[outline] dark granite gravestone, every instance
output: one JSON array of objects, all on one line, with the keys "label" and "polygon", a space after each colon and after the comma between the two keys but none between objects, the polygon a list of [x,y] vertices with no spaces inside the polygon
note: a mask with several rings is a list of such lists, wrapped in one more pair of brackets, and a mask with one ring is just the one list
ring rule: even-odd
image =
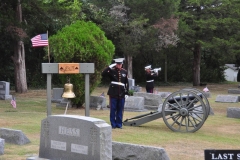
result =
[{"label": "dark granite gravestone", "polygon": [[45,158],[53,160],[92,160],[112,160],[112,133],[111,126],[104,121],[99,119],[89,117],[73,115],[53,115],[46,118],[47,119],[42,120],[41,127],[40,147],[39,154],[39,158]]}]

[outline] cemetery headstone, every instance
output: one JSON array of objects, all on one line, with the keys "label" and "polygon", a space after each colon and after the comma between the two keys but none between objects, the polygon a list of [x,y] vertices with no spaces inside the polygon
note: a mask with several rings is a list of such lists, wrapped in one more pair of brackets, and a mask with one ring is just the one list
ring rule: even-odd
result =
[{"label": "cemetery headstone", "polygon": [[9,82],[1,81],[0,82],[0,99],[4,100],[8,99],[12,99],[12,95],[8,94],[10,93],[10,83]]},{"label": "cemetery headstone", "polygon": [[240,108],[234,107],[230,107],[228,108],[227,109],[227,117],[232,118],[240,118]]},{"label": "cemetery headstone", "polygon": [[73,115],[52,115],[42,120],[41,125],[41,133],[40,142],[39,157],[44,158],[58,160],[66,159],[69,160],[88,160],[92,159],[97,160],[112,160],[112,131],[111,126],[104,121],[99,119],[89,117]]},{"label": "cemetery headstone", "polygon": [[53,90],[52,96],[52,100],[50,100],[54,103],[60,103],[62,100],[63,99],[62,96],[64,89],[65,88],[53,88],[52,92]]},{"label": "cemetery headstone", "polygon": [[127,143],[113,142],[112,144],[113,156],[113,160],[170,160],[164,148],[154,147],[142,145],[131,144]]},{"label": "cemetery headstone", "polygon": [[135,86],[135,79],[128,78],[129,89],[133,86]]},{"label": "cemetery headstone", "polygon": [[231,94],[240,94],[240,89],[228,89],[228,93]]},{"label": "cemetery headstone", "polygon": [[124,110],[127,111],[135,111],[139,112],[146,111],[146,109],[144,107],[144,97],[140,97],[130,96],[125,100]]},{"label": "cemetery headstone", "polygon": [[159,106],[159,105],[163,103],[161,95],[157,94],[148,93],[142,92],[135,92],[134,91],[133,96],[138,97],[144,97],[144,108],[146,109],[153,110],[157,110]]},{"label": "cemetery headstone", "polygon": [[5,140],[0,138],[0,155],[3,155],[4,154],[4,150]]},{"label": "cemetery headstone", "polygon": [[90,108],[101,109],[107,108],[106,107],[106,97],[98,96],[90,96]]},{"label": "cemetery headstone", "polygon": [[128,90],[131,90],[135,92],[141,92],[142,91],[142,87],[138,86],[132,86],[128,88],[130,89]]},{"label": "cemetery headstone", "polygon": [[216,98],[215,102],[220,102],[231,103],[235,103],[239,102],[239,100],[238,96],[232,95],[218,95]]},{"label": "cemetery headstone", "polygon": [[0,128],[0,138],[4,139],[6,143],[16,144],[19,145],[23,145],[29,143],[30,143],[30,141],[21,130],[16,130],[5,128]]}]

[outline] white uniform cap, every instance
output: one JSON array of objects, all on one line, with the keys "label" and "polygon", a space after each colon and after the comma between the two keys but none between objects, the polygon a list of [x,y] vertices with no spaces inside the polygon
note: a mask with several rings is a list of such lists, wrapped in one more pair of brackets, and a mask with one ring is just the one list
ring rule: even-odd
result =
[{"label": "white uniform cap", "polygon": [[150,69],[151,69],[151,65],[149,65],[145,67],[145,70]]},{"label": "white uniform cap", "polygon": [[116,58],[118,59],[114,59],[115,63],[123,63],[123,60],[126,60],[123,58]]}]

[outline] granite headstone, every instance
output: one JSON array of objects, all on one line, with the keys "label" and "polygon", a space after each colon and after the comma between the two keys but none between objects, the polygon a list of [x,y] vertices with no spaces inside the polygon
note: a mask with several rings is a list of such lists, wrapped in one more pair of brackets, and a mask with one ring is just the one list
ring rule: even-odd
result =
[{"label": "granite headstone", "polygon": [[96,108],[94,109],[100,108],[101,109],[106,108],[107,104],[106,106],[106,97],[98,96],[90,96],[90,108]]},{"label": "granite headstone", "polygon": [[12,95],[10,95],[10,83],[9,82],[1,81],[0,82],[0,99],[6,100],[7,99],[12,99]]},{"label": "granite headstone", "polygon": [[21,130],[17,130],[5,128],[0,128],[0,138],[5,139],[5,143],[9,143],[13,144],[22,145],[30,143],[30,141],[26,136]]},{"label": "granite headstone", "polygon": [[134,86],[135,86],[135,79],[128,78],[129,89],[129,91],[131,87]]},{"label": "granite headstone", "polygon": [[52,93],[53,91],[52,96],[52,100],[50,100],[54,103],[60,103],[62,100],[63,99],[62,96],[64,89],[65,88],[53,88]]},{"label": "granite headstone", "polygon": [[234,107],[230,107],[228,108],[227,109],[227,117],[232,118],[240,118],[240,108]]},{"label": "granite headstone", "polygon": [[113,142],[113,160],[170,160],[170,159],[164,148],[148,146],[143,145],[131,144],[127,143]]},{"label": "granite headstone", "polygon": [[112,133],[111,126],[104,121],[99,119],[89,117],[73,115],[52,115],[42,120],[41,125],[41,133],[40,142],[39,157],[54,160],[90,160],[112,160]]},{"label": "granite headstone", "polygon": [[130,96],[125,100],[124,110],[127,111],[137,111],[141,112],[142,111],[146,111],[146,109],[144,109],[144,97],[140,97]]},{"label": "granite headstone", "polygon": [[240,94],[240,89],[228,89],[228,93],[231,94]]},{"label": "granite headstone", "polygon": [[218,95],[216,98],[215,102],[220,102],[231,103],[235,103],[239,102],[239,100],[238,96],[232,95]]}]

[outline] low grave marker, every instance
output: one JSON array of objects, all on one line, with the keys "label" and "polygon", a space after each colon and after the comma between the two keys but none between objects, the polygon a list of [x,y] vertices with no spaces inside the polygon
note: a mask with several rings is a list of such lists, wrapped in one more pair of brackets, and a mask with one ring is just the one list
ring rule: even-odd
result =
[{"label": "low grave marker", "polygon": [[154,147],[142,145],[132,144],[126,143],[114,142],[112,143],[113,153],[113,160],[152,160],[170,160],[164,148]]},{"label": "low grave marker", "polygon": [[21,130],[16,130],[5,128],[0,128],[0,138],[4,139],[5,141],[5,143],[9,143],[13,144],[22,145],[29,143],[30,143],[30,141]]},{"label": "low grave marker", "polygon": [[220,102],[231,103],[235,103],[239,102],[239,100],[238,96],[232,95],[218,95],[216,98],[215,102]]},{"label": "low grave marker", "polygon": [[228,108],[227,109],[227,117],[232,118],[240,118],[240,108],[234,107],[230,107]]},{"label": "low grave marker", "polygon": [[240,89],[228,89],[228,93],[231,94],[240,94]]}]

